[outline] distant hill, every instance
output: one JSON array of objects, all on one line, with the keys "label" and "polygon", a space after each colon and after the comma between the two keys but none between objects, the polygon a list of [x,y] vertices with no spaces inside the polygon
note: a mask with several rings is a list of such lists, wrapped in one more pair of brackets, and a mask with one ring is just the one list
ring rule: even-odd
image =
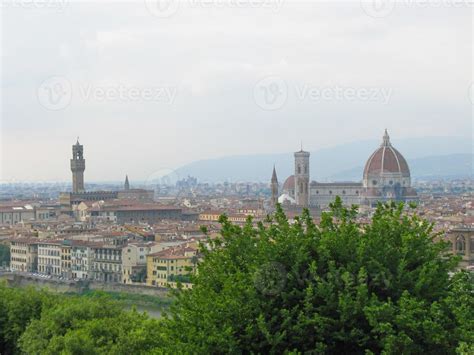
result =
[{"label": "distant hill", "polygon": [[[425,137],[396,140],[392,138],[392,143],[408,160],[413,177],[417,178],[432,177],[458,177],[472,176],[473,170],[473,164],[472,143],[470,139],[458,137]],[[227,181],[231,182],[242,181],[259,181],[264,182],[270,180],[273,164],[276,166],[279,179],[282,183],[286,177],[292,174],[293,168],[293,153],[289,152],[285,154],[275,154],[221,157],[221,158],[197,161],[186,165],[176,170],[175,175],[180,178],[190,175],[196,177],[201,181],[217,182]],[[311,152],[311,179],[321,181],[361,180],[363,167],[370,154],[381,144],[379,140],[367,140],[359,141]]]}]

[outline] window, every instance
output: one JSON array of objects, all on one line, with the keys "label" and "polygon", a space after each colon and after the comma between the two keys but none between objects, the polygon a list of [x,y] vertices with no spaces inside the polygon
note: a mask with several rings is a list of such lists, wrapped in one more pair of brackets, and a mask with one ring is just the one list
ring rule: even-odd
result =
[{"label": "window", "polygon": [[372,182],[372,186],[373,184],[374,186],[377,185],[377,181],[375,180],[373,180]]},{"label": "window", "polygon": [[461,235],[456,238],[456,251],[458,255],[465,255],[466,243],[464,236]]}]

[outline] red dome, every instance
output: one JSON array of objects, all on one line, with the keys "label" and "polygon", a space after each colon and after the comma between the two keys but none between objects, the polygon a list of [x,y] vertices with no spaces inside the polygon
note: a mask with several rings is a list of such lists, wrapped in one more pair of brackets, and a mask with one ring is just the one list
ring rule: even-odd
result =
[{"label": "red dome", "polygon": [[295,179],[294,175],[290,175],[285,181],[283,187],[283,191],[290,191],[295,189]]},{"label": "red dome", "polygon": [[410,173],[408,165],[401,153],[392,146],[387,131],[385,133],[382,145],[371,155],[366,164],[364,171],[364,179],[369,175],[379,175],[383,173],[399,173],[405,177],[409,177]]}]

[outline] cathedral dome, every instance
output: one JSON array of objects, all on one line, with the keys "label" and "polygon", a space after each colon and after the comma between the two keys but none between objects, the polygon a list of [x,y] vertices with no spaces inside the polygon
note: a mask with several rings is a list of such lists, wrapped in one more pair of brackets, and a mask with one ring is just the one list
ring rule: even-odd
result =
[{"label": "cathedral dome", "polygon": [[402,154],[391,145],[389,136],[386,129],[382,144],[369,158],[365,166],[364,173],[364,180],[366,180],[370,177],[389,175],[397,175],[401,177],[410,177],[410,173],[408,165]]},{"label": "cathedral dome", "polygon": [[290,175],[285,181],[283,185],[283,191],[291,191],[295,189],[295,179],[294,175]]}]

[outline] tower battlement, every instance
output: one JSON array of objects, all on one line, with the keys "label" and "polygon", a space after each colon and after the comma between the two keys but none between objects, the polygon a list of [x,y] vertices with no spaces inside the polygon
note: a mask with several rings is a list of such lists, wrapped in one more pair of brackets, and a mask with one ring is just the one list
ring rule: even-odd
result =
[{"label": "tower battlement", "polygon": [[73,156],[71,160],[70,159],[70,164],[71,168],[73,181],[72,182],[72,187],[73,193],[80,193],[85,191],[84,186],[84,182],[85,160],[83,154],[84,150],[83,149],[83,145],[80,144],[78,140],[77,140],[76,144],[72,146],[72,150]]}]

